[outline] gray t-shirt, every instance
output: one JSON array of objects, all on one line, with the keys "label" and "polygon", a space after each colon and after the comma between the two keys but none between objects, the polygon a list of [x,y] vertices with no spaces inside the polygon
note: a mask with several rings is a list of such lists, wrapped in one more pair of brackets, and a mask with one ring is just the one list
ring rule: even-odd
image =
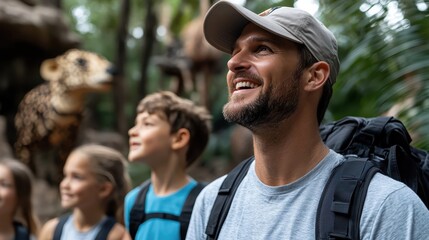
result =
[{"label": "gray t-shirt", "polygon": [[[223,240],[276,239],[315,239],[315,230],[316,214],[320,197],[333,168],[344,160],[343,156],[332,151],[312,170],[303,177],[292,183],[284,186],[271,187],[264,184],[256,177],[254,162],[250,167],[249,171],[239,186],[226,219],[222,227],[219,238]],[[370,184],[361,218],[360,229],[361,239],[369,240],[416,239],[416,240],[429,239],[429,211],[414,192],[403,184],[381,174],[376,174]],[[200,194],[194,208],[187,236],[188,240],[206,239],[205,230],[210,212],[220,186],[225,177],[225,175],[209,184]]]}]

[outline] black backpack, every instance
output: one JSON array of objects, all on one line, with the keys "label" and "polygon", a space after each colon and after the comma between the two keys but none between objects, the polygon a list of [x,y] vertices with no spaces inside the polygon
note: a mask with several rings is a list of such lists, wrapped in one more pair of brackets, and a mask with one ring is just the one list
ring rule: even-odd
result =
[{"label": "black backpack", "polygon": [[[106,221],[104,221],[103,225],[102,225],[100,230],[97,234],[94,240],[106,240],[110,231],[113,227],[115,225],[116,221],[113,217],[108,217]],[[54,231],[53,240],[60,240],[61,238],[62,232],[64,225],[67,221],[71,214],[65,214],[59,218],[59,221]]]},{"label": "black backpack", "polygon": [[[326,145],[330,148],[346,157],[345,161],[334,169],[326,185],[319,203],[316,220],[316,239],[359,239],[359,228],[360,218],[368,187],[373,176],[378,172],[382,173],[404,183],[417,193],[417,194],[429,209],[429,156],[427,152],[410,146],[411,139],[404,125],[398,120],[392,117],[363,118],[359,117],[346,117],[338,121],[326,124],[320,127],[321,136]],[[253,156],[241,163],[230,172],[222,183],[212,209],[206,229],[207,239],[217,239],[223,224],[226,218],[236,190],[247,172],[253,158]]]},{"label": "black backpack", "polygon": [[186,199],[180,215],[180,216],[175,215],[166,213],[145,213],[145,201],[148,190],[150,185],[150,181],[147,181],[142,184],[142,187],[139,192],[136,199],[135,203],[132,208],[130,214],[130,227],[129,231],[132,239],[135,239],[135,236],[140,225],[144,222],[150,219],[155,218],[167,219],[180,222],[180,233],[181,239],[185,239],[190,219],[195,202],[197,197],[201,191],[206,185],[206,183],[198,183],[190,192]]},{"label": "black backpack", "polygon": [[15,240],[30,240],[30,234],[27,228],[19,222],[15,221],[13,222],[15,233]]}]

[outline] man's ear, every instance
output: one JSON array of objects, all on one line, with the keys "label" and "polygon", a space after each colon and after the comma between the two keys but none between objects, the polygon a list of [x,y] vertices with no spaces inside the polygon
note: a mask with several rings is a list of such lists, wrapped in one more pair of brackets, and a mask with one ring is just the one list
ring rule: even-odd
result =
[{"label": "man's ear", "polygon": [[184,147],[189,143],[190,139],[190,133],[188,129],[184,128],[181,128],[173,135],[172,140],[172,148],[175,149],[179,149]]},{"label": "man's ear", "polygon": [[322,89],[324,85],[328,80],[330,71],[330,67],[328,63],[323,61],[319,61],[319,62],[313,64],[308,70],[310,77],[306,79],[305,86],[304,90],[309,91],[314,91],[318,89]]}]

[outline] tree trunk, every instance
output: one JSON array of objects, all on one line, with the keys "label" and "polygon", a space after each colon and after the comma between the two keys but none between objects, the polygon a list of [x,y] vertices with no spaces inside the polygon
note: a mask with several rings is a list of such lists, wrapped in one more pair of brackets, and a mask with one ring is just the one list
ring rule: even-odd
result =
[{"label": "tree trunk", "polygon": [[122,0],[121,5],[120,19],[117,36],[117,48],[116,61],[117,75],[113,91],[114,97],[114,102],[116,121],[116,130],[121,134],[126,135],[127,131],[127,121],[126,117],[124,113],[124,102],[127,102],[126,96],[124,93],[125,77],[126,47],[126,42],[128,34],[128,29],[130,6],[130,0]]},{"label": "tree trunk", "polygon": [[53,0],[53,2],[54,6],[58,8],[58,9],[62,9],[62,1],[60,0]]},{"label": "tree trunk", "polygon": [[154,0],[147,0],[146,10],[146,19],[144,19],[144,32],[142,52],[141,67],[141,79],[139,83],[139,88],[138,93],[139,99],[145,96],[147,92],[147,88],[146,83],[147,83],[148,75],[147,71],[150,58],[152,54],[153,45],[154,45],[155,34],[157,23],[156,16],[154,10]]}]

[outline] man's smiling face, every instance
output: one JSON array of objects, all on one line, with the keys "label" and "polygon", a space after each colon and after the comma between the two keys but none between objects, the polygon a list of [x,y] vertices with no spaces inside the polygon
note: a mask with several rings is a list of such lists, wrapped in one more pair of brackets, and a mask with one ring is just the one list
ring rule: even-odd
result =
[{"label": "man's smiling face", "polygon": [[297,44],[266,31],[253,24],[248,24],[244,29],[241,35],[236,41],[231,58],[228,62],[228,68],[227,81],[229,92],[229,102],[225,105],[223,110],[226,120],[238,123],[244,126],[251,128],[262,123],[267,124],[271,124],[282,120],[290,116],[295,110],[298,104],[299,88],[299,77],[302,75],[297,73],[299,62],[299,52]]}]

